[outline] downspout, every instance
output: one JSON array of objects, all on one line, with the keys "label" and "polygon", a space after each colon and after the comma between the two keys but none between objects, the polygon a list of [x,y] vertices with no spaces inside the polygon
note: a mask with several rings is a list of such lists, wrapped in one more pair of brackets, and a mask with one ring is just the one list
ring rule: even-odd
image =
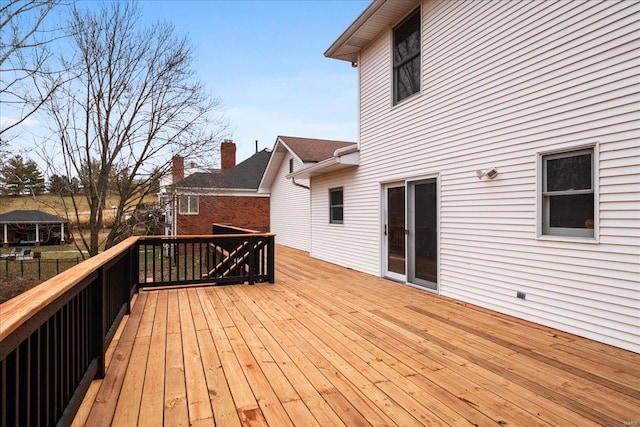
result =
[{"label": "downspout", "polygon": [[295,177],[292,177],[292,181],[293,185],[309,190],[310,190],[310,187],[296,182],[295,179]]},{"label": "downspout", "polygon": [[173,216],[172,220],[173,222],[171,231],[173,236],[177,236],[178,234],[177,230],[178,208],[178,197],[175,191],[172,194],[172,200],[171,202],[173,206]]}]

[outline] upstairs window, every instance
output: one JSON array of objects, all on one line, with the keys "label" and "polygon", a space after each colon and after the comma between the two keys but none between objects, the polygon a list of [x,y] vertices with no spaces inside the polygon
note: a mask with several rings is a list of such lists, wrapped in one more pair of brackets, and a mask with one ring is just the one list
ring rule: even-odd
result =
[{"label": "upstairs window", "polygon": [[595,200],[594,195],[594,172],[593,149],[582,150],[542,156],[542,235],[548,235],[582,237],[594,237]]},{"label": "upstairs window", "polygon": [[290,159],[289,160],[289,173],[292,173],[294,170],[294,159],[292,158]]},{"label": "upstairs window", "polygon": [[343,202],[343,189],[342,187],[329,190],[330,206],[330,224],[343,224],[343,211],[344,207]]},{"label": "upstairs window", "polygon": [[420,9],[418,8],[393,30],[393,86],[394,105],[408,97],[416,93],[420,90]]},{"label": "upstairs window", "polygon": [[183,195],[179,197],[179,213],[188,215],[189,214],[198,214],[199,208],[199,197],[192,195]]}]

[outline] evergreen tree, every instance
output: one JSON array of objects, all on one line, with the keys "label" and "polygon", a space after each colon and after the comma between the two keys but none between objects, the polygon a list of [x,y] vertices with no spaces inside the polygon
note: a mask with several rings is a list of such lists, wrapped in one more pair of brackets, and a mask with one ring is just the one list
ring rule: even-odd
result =
[{"label": "evergreen tree", "polygon": [[0,182],[4,193],[16,195],[27,194],[37,195],[45,191],[45,180],[35,161],[30,159],[26,161],[19,155],[17,155],[9,159],[0,171]]},{"label": "evergreen tree", "polygon": [[62,176],[55,174],[50,177],[48,188],[49,193],[54,194],[66,195],[70,195],[77,194],[79,190],[79,182],[78,178],[74,178],[70,179],[64,175]]}]

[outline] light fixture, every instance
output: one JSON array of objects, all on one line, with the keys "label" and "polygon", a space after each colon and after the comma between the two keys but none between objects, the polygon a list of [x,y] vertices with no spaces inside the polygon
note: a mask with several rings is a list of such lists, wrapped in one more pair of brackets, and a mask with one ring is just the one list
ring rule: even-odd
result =
[{"label": "light fixture", "polygon": [[486,178],[490,180],[495,178],[498,174],[498,171],[496,167],[493,167],[488,169],[482,170],[476,170],[476,174],[479,180],[480,179],[481,180],[486,177]]}]

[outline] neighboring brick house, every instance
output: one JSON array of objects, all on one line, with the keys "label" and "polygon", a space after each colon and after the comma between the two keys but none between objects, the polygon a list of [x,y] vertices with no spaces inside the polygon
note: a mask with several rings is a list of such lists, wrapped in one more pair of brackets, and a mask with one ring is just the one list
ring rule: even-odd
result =
[{"label": "neighboring brick house", "polygon": [[222,223],[262,231],[269,231],[270,195],[256,193],[271,153],[266,148],[235,166],[235,144],[226,140],[221,145],[221,169],[208,172],[197,172],[181,179],[180,170],[174,170],[174,178],[177,182],[166,189],[172,200],[172,214],[171,234],[180,235],[188,235],[211,234],[212,223]]}]

